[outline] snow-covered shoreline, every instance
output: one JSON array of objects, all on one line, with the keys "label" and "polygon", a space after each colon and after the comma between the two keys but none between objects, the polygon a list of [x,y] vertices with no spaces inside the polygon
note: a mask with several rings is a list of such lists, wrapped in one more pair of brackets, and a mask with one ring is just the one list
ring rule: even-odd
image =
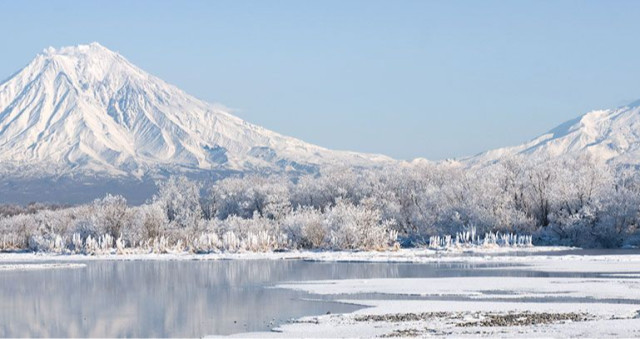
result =
[{"label": "snow-covered shoreline", "polygon": [[[490,260],[489,256],[497,260],[508,257],[513,258],[524,257],[541,253],[574,250],[577,248],[554,246],[517,247],[497,247],[474,247],[444,250],[437,250],[425,248],[402,249],[390,251],[296,251],[270,252],[236,252],[208,253],[203,254],[183,252],[157,253],[130,252],[123,254],[116,253],[87,255],[83,254],[63,254],[39,252],[0,252],[0,262],[41,261],[82,261],[105,260],[279,260],[283,259],[294,260],[328,261],[345,262],[393,262],[416,263],[468,261],[483,261]],[[518,256],[511,256],[511,254],[518,254]]]},{"label": "snow-covered shoreline", "polygon": [[86,267],[86,264],[78,263],[31,263],[27,264],[19,263],[14,263],[12,264],[0,264],[0,272],[7,271],[32,271],[37,270],[60,269],[73,269],[82,268]]}]

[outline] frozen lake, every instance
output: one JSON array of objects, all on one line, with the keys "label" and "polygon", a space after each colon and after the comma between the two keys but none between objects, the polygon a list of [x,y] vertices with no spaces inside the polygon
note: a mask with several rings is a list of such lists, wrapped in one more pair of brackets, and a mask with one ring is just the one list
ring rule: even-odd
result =
[{"label": "frozen lake", "polygon": [[[275,285],[293,281],[390,278],[488,277],[504,276],[519,277],[598,277],[598,273],[578,272],[548,272],[509,267],[504,263],[401,263],[321,262],[298,260],[130,261],[93,260],[84,262],[85,267],[21,271],[17,270],[0,271],[0,337],[198,337],[214,334],[229,334],[256,331],[266,331],[293,318],[331,313],[351,312],[363,307],[357,305],[335,302],[336,296],[321,295],[293,289],[274,288]],[[360,298],[371,298],[375,296],[363,294]]]}]

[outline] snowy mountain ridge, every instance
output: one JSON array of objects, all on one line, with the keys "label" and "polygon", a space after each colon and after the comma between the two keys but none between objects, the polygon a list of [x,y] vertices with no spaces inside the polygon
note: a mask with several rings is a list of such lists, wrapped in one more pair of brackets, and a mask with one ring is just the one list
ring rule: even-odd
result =
[{"label": "snowy mountain ridge", "polygon": [[[338,165],[370,168],[391,165],[420,167],[434,162],[421,158],[410,161],[397,161],[385,156],[330,150],[279,134],[244,121],[228,112],[225,108],[202,101],[136,67],[120,55],[96,43],[86,45],[46,49],[22,69],[0,84],[0,201],[29,201],[42,198],[44,193],[50,201],[62,196],[71,201],[83,201],[107,192],[120,191],[144,201],[154,189],[153,180],[171,174],[185,173],[210,179],[223,176],[230,172],[314,172],[324,166]],[[518,146],[495,149],[458,161],[448,160],[437,163],[459,166],[484,166],[512,156],[559,156],[567,154],[587,154],[610,163],[640,165],[640,101],[619,108],[593,111],[569,121],[534,139]],[[84,189],[92,190],[92,194],[83,194]],[[51,189],[43,193],[43,186]]]},{"label": "snowy mountain ridge", "polygon": [[339,163],[357,166],[370,166],[394,161],[389,157],[341,151],[333,151],[276,133],[244,121],[230,114],[223,108],[197,99],[136,67],[120,55],[96,43],[87,45],[46,49],[25,67],[0,85],[0,173],[25,176],[48,174],[59,175],[74,173],[99,173],[112,176],[131,175],[139,177],[154,171],[253,170],[308,170],[325,164]]},{"label": "snowy mountain ridge", "polygon": [[470,157],[460,160],[469,165],[480,165],[493,163],[510,156],[532,156],[555,157],[569,154],[574,155],[588,155],[598,160],[615,164],[632,165],[640,165],[640,101],[635,102],[615,109],[595,110],[587,113],[575,119],[569,120],[546,133],[534,139],[517,146],[495,149]]}]

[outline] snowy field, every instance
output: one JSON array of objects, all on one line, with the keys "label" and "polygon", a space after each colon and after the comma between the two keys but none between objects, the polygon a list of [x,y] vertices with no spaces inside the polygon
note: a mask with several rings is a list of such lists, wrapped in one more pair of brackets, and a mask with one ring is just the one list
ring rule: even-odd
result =
[{"label": "snowy field", "polygon": [[[347,262],[465,263],[474,264],[491,264],[486,276],[427,278],[355,279],[283,282],[271,288],[298,290],[348,303],[367,306],[349,314],[331,314],[293,319],[288,323],[277,325],[272,332],[259,332],[235,334],[240,337],[365,337],[442,336],[471,337],[484,336],[520,337],[640,337],[640,250],[592,252],[558,247],[524,248],[479,248],[463,251],[438,251],[427,249],[405,249],[387,252],[306,252],[213,254],[197,255],[185,253],[87,256],[83,255],[47,255],[27,253],[0,253],[0,270],[57,269],[82,267],[81,261],[102,260],[256,260],[260,259]],[[553,273],[554,277],[514,277],[496,276],[495,269],[521,270]],[[557,277],[564,273],[568,277]]]}]

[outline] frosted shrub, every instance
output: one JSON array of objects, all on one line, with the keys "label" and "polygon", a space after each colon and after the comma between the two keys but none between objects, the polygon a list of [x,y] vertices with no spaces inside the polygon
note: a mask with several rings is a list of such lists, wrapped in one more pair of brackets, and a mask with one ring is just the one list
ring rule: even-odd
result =
[{"label": "frosted shrub", "polygon": [[486,247],[493,246],[497,245],[497,238],[495,234],[493,233],[489,233],[485,235],[482,245]]},{"label": "frosted shrub", "polygon": [[235,234],[233,231],[228,231],[224,233],[222,240],[222,248],[227,251],[234,252],[240,249],[241,243],[239,239]]},{"label": "frosted shrub", "polygon": [[230,241],[229,246],[237,250],[252,251],[264,251],[278,249],[287,247],[289,243],[281,243],[282,240],[287,239],[280,230],[279,224],[272,220],[262,217],[255,213],[252,219],[246,219],[234,216],[228,218],[222,223],[221,228],[226,232],[225,237],[232,234],[239,240],[237,244],[235,241]]},{"label": "frosted shrub", "polygon": [[326,248],[329,244],[329,234],[324,226],[323,220],[319,218],[314,218],[309,220],[302,226],[301,233],[303,240],[302,244],[306,247],[319,249]]},{"label": "frosted shrub", "polygon": [[29,247],[29,238],[36,233],[38,226],[36,221],[33,215],[16,215],[14,216],[0,218],[0,231],[2,235],[2,249],[9,250],[24,249]]},{"label": "frosted shrub", "polygon": [[121,237],[117,238],[115,244],[117,254],[124,254],[126,245],[124,239]]},{"label": "frosted shrub", "polygon": [[137,211],[140,219],[142,239],[149,239],[158,237],[169,222],[165,212],[161,204],[155,203],[141,206]]},{"label": "frosted shrub", "polygon": [[126,224],[132,219],[129,214],[129,210],[126,201],[125,197],[107,194],[103,199],[99,199],[94,201],[93,207],[92,222],[100,234],[107,234],[114,238],[116,238],[120,236]]},{"label": "frosted shrub", "polygon": [[152,238],[152,243],[151,248],[153,253],[168,253],[170,248],[168,239],[163,236],[161,236],[153,239]]},{"label": "frosted shrub", "polygon": [[110,251],[114,246],[114,237],[107,233],[103,235],[98,238],[98,247],[100,251],[100,252],[105,253]]},{"label": "frosted shrub", "polygon": [[71,248],[72,252],[77,253],[81,253],[84,249],[84,242],[80,234],[75,232],[72,236]]},{"label": "frosted shrub", "polygon": [[444,249],[459,248],[463,247],[467,248],[474,247],[528,247],[532,246],[533,235],[519,235],[512,233],[505,234],[489,232],[484,234],[484,236],[475,235],[475,228],[473,232],[467,231],[458,233],[455,238],[449,235],[441,236],[431,236],[429,239],[429,243],[428,247],[432,249]]},{"label": "frosted shrub", "polygon": [[95,254],[99,252],[99,248],[98,243],[93,237],[89,235],[85,240],[84,251],[85,254]]},{"label": "frosted shrub", "polygon": [[55,234],[64,235],[68,234],[71,222],[72,222],[73,216],[75,209],[68,209],[70,210],[54,211],[50,211],[46,210],[33,213],[35,214],[30,215],[37,226],[40,233],[43,234]]},{"label": "frosted shrub", "polygon": [[30,236],[28,241],[29,245],[29,250],[36,252],[40,251],[43,252],[61,253],[65,248],[64,243],[60,235],[47,234],[49,235],[34,235]]},{"label": "frosted shrub", "polygon": [[90,219],[80,219],[75,222],[74,233],[78,233],[82,239],[86,239],[90,237],[94,239],[100,236],[100,234],[95,225],[91,221]]},{"label": "frosted shrub", "polygon": [[338,200],[337,204],[328,211],[325,223],[330,231],[330,243],[333,248],[340,249],[375,250],[388,248],[390,244],[389,236],[391,223],[388,221],[382,221],[380,211],[369,207],[365,204],[358,207],[342,200]]},{"label": "frosted shrub", "polygon": [[264,252],[273,248],[277,245],[274,237],[270,235],[267,231],[260,231],[256,233],[250,232],[247,234],[245,239],[242,243],[242,247],[244,250],[253,251]]},{"label": "frosted shrub", "polygon": [[25,248],[24,242],[25,244],[24,238],[17,234],[13,233],[3,234],[0,238],[0,250],[7,250],[11,251],[12,250],[16,250]]},{"label": "frosted shrub", "polygon": [[220,239],[216,233],[206,232],[207,233],[202,233],[198,236],[194,238],[191,247],[191,251],[197,253],[209,253],[214,252],[220,250],[223,245],[222,241]]},{"label": "frosted shrub", "polygon": [[329,246],[329,233],[325,227],[323,215],[317,209],[310,207],[303,207],[294,211],[283,218],[281,227],[284,233],[295,247],[304,248],[325,248]]}]

